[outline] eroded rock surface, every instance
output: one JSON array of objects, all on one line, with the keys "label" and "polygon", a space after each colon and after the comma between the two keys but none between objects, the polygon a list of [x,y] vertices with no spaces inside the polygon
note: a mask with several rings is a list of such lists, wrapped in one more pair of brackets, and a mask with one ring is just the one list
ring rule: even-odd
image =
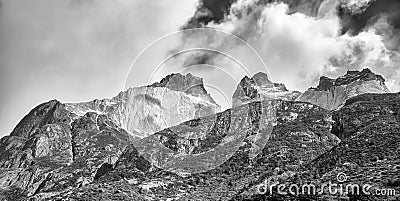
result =
[{"label": "eroded rock surface", "polygon": [[390,92],[386,86],[384,78],[382,76],[375,74],[368,69],[365,69],[361,71],[349,71],[344,75],[336,79],[331,79],[327,77],[321,77],[319,84],[316,88],[311,88],[305,92],[299,97],[295,100],[300,101],[309,102],[329,110],[334,110],[338,108],[343,106],[346,101],[350,98],[363,94],[368,93],[388,93]]},{"label": "eroded rock surface", "polygon": [[90,112],[80,117],[70,112],[66,109],[65,105],[57,101],[51,101],[41,105],[34,109],[24,119],[14,130],[11,135],[1,139],[0,150],[0,188],[6,192],[13,188],[17,188],[27,196],[46,195],[53,195],[68,189],[86,184],[92,181],[99,167],[105,163],[114,164],[124,149],[133,138],[125,131],[116,126],[106,115],[101,115]]},{"label": "eroded rock surface", "polygon": [[245,76],[238,85],[236,90],[233,95],[233,107],[235,107],[246,104],[251,102],[258,101],[277,100],[275,99],[287,100],[292,101],[299,97],[301,93],[297,91],[290,91],[286,88],[284,84],[272,83],[269,79],[267,74],[260,72],[256,74],[251,78]]},{"label": "eroded rock surface", "polygon": [[139,87],[131,88],[126,91],[120,93],[115,97],[111,99],[96,100],[84,103],[78,103],[66,104],[68,110],[80,116],[88,112],[95,112],[101,114],[106,114],[119,126],[138,138],[142,138],[168,127],[175,126],[182,122],[196,118],[211,115],[220,111],[220,108],[211,97],[204,88],[202,79],[191,75],[172,74],[163,79],[161,82],[145,87]]}]

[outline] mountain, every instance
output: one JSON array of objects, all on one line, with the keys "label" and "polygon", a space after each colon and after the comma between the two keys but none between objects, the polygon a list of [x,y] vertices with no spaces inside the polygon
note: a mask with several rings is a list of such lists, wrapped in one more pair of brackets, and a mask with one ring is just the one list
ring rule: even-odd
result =
[{"label": "mountain", "polygon": [[[147,135],[141,135],[146,128],[139,121],[136,136],[121,126],[134,125],[125,123],[123,116],[141,109],[117,109],[129,106],[126,102],[146,108],[146,103],[158,105],[158,89],[172,95],[166,98],[167,102],[180,102],[176,95],[182,95],[191,110],[200,109],[192,104],[214,105],[202,86],[187,91],[184,83],[199,83],[199,79],[193,80],[190,75],[178,75],[176,79],[169,77],[153,85],[128,90],[111,99],[97,100],[88,103],[64,104],[55,100],[39,105],[23,118],[10,135],[0,139],[0,200],[255,200],[396,200],[399,196],[355,195],[331,195],[327,192],[321,195],[299,195],[261,194],[257,191],[264,181],[269,180],[288,186],[301,184],[305,182],[321,186],[336,182],[338,173],[345,173],[348,177],[344,184],[371,184],[375,188],[400,191],[400,137],[400,93],[366,93],[348,98],[337,110],[328,110],[311,103],[273,98],[261,101],[263,94],[274,93],[276,87],[283,91],[284,85],[271,83],[265,74],[261,73],[249,78],[244,78],[238,88],[246,92],[239,95],[239,101],[244,100],[248,102],[222,112],[208,115],[196,111],[191,119],[165,127]],[[325,90],[335,87],[351,86],[355,83],[384,82],[383,78],[367,70],[350,72],[335,80],[325,78],[315,90]],[[177,118],[177,113],[171,112],[164,114]],[[132,98],[142,93],[143,100]],[[140,119],[144,113],[137,112],[135,117]]]},{"label": "mountain", "polygon": [[309,102],[329,110],[334,110],[338,108],[343,106],[348,99],[362,94],[369,93],[390,93],[389,89],[385,86],[385,80],[382,76],[375,74],[369,69],[364,69],[361,71],[349,71],[344,75],[335,79],[332,79],[324,76],[320,78],[319,85],[315,88],[310,88],[299,97],[295,100],[298,101]]},{"label": "mountain", "polygon": [[260,72],[256,74],[251,78],[246,76],[242,79],[238,85],[236,90],[233,95],[233,107],[249,103],[255,101],[272,100],[276,99],[287,100],[294,100],[302,94],[296,91],[291,91],[287,90],[284,84],[273,83],[269,80],[268,75],[262,72]]},{"label": "mountain", "polygon": [[[21,120],[9,136],[0,139],[0,189],[8,189],[6,193],[24,193],[24,196],[32,196],[44,191],[51,195],[60,191],[88,184],[113,165],[128,145],[139,140],[147,135],[190,119],[197,118],[214,114],[219,108],[211,98],[204,89],[193,94],[186,93],[191,91],[161,86],[133,87],[111,99],[96,100],[83,103],[70,103],[64,104],[56,100],[41,104],[35,108]],[[202,80],[193,76],[188,76],[176,84],[190,87],[192,83],[196,83],[197,88],[202,89]]]}]

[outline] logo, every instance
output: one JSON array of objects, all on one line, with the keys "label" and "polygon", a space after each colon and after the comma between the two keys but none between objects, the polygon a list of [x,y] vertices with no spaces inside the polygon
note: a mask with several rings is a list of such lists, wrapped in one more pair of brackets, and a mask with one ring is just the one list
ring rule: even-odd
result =
[{"label": "logo", "polygon": [[396,196],[396,189],[388,189],[380,188],[376,186],[369,184],[364,184],[354,183],[348,182],[348,178],[346,174],[341,172],[336,175],[337,183],[332,183],[331,181],[323,183],[317,183],[305,182],[298,184],[294,183],[290,184],[282,183],[278,182],[280,176],[274,176],[265,180],[264,182],[256,186],[257,188],[257,193],[264,195],[264,194],[271,195],[275,194],[280,195],[291,195],[295,196],[302,195],[310,195],[314,196],[317,195],[321,196],[326,195],[342,196],[355,195],[364,195],[387,196]]},{"label": "logo", "polygon": [[347,181],[347,175],[344,173],[340,173],[338,174],[337,175],[337,180],[339,183],[343,183],[343,182]]}]

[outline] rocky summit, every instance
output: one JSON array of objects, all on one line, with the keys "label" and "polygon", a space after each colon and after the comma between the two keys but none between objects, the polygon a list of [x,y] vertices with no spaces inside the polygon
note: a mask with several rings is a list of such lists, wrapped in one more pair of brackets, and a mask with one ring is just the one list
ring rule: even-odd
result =
[{"label": "rocky summit", "polygon": [[338,78],[334,79],[329,78],[324,76],[320,78],[319,85],[315,88],[311,88],[305,92],[296,100],[299,101],[309,102],[329,110],[334,110],[338,108],[343,106],[346,101],[347,100],[358,95],[368,93],[389,93],[389,90],[385,84],[385,80],[382,76],[375,74],[369,69],[364,69],[361,71],[349,71],[344,75]]},{"label": "rocky summit", "polygon": [[271,82],[267,74],[263,73],[264,72],[260,72],[255,74],[252,78],[246,76],[242,79],[238,85],[236,90],[233,95],[233,107],[239,106],[248,103],[255,101],[259,101],[279,99],[284,100],[294,100],[299,97],[301,93],[297,91],[289,91],[284,84],[275,83]]}]

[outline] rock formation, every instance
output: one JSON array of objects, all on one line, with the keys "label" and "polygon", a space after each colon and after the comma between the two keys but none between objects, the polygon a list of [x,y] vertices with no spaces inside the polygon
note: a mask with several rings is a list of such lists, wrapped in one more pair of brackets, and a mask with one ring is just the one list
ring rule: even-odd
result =
[{"label": "rock formation", "polygon": [[101,114],[106,114],[120,127],[137,137],[142,138],[168,127],[173,126],[185,121],[196,118],[213,114],[219,112],[220,108],[211,97],[204,88],[202,79],[191,75],[171,74],[159,82],[149,86],[131,88],[126,91],[120,93],[115,97],[111,99],[96,100],[84,103],[78,103],[66,104],[67,109],[73,113],[81,116],[87,112],[95,112]]},{"label": "rock formation", "polygon": [[[259,185],[268,180],[288,186],[305,182],[320,186],[336,182],[338,173],[345,173],[348,177],[344,184],[371,184],[375,188],[391,189],[400,192],[400,137],[400,94],[381,93],[356,95],[347,99],[338,110],[331,111],[307,102],[286,101],[278,99],[259,101],[263,91],[275,88],[283,90],[284,86],[271,83],[263,73],[250,78],[244,78],[239,86],[244,90],[235,94],[248,102],[226,111],[211,115],[195,117],[182,123],[158,130],[152,134],[138,137],[121,127],[136,124],[120,117],[134,109],[117,109],[126,107],[124,101],[144,107],[143,103],[132,97],[141,94],[145,103],[159,105],[158,90],[162,89],[173,95],[183,93],[179,85],[168,88],[165,80],[152,86],[137,88],[122,92],[115,98],[76,104],[63,104],[57,101],[51,101],[37,106],[20,122],[11,134],[0,139],[0,200],[228,200],[395,200],[399,197],[360,194],[332,195],[326,192],[320,195],[289,195],[273,194],[259,194]],[[352,71],[336,80],[323,78],[319,86],[313,90],[319,92],[337,87],[352,86],[357,82],[361,86],[383,83],[384,79],[366,70],[359,72]],[[195,103],[210,104],[202,88],[184,94],[190,107]],[[138,123],[137,130],[147,128]],[[176,80],[186,80],[182,75]]]},{"label": "rock formation", "polygon": [[280,99],[283,100],[290,100],[288,101],[294,100],[302,94],[297,91],[291,91],[287,90],[284,84],[272,83],[269,79],[267,74],[260,72],[256,74],[251,78],[245,76],[238,85],[236,90],[233,95],[233,107],[239,106],[248,103],[255,101],[260,101]]},{"label": "rock formation", "polygon": [[309,102],[329,110],[334,110],[344,105],[345,102],[350,98],[359,95],[367,93],[389,93],[389,91],[385,84],[385,80],[382,76],[375,74],[368,69],[365,69],[361,71],[349,71],[344,75],[336,79],[332,79],[324,76],[320,78],[319,85],[315,88],[311,88],[305,92],[299,97],[295,100],[298,101]]}]

